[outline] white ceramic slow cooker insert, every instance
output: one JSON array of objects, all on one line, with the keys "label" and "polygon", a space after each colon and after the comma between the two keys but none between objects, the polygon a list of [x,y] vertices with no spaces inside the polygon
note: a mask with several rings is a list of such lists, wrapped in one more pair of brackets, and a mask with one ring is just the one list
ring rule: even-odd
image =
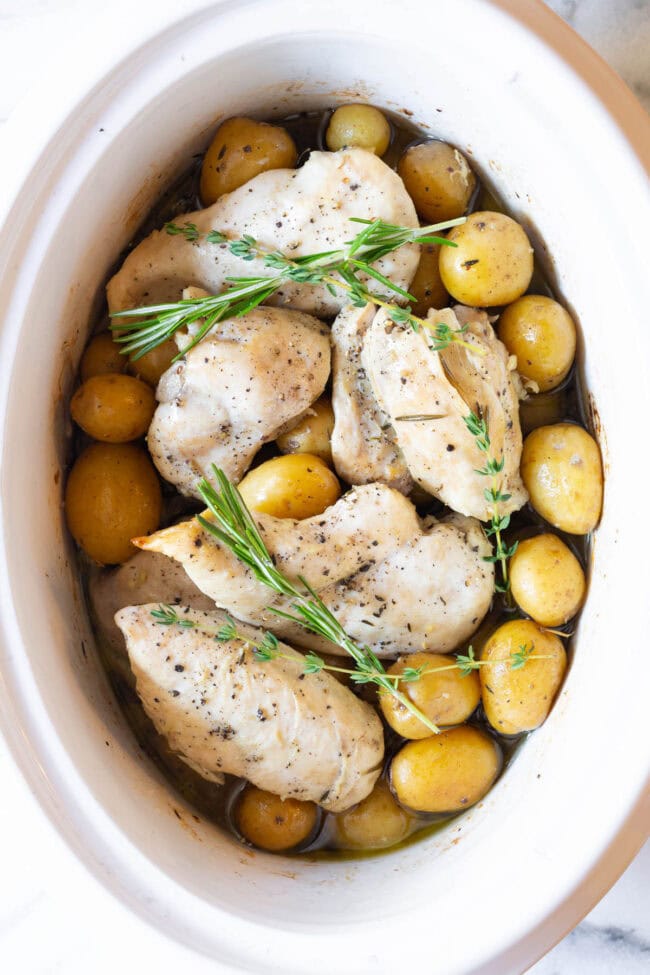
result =
[{"label": "white ceramic slow cooker insert", "polygon": [[[648,189],[637,152],[645,117],[623,85],[562,22],[538,2],[335,0],[250,0],[214,3],[161,1],[154,22],[133,10],[128,20],[111,24],[26,106],[7,132],[9,197],[0,244],[2,462],[0,717],[13,754],[48,816],[101,881],[159,929],[215,959],[215,971],[333,975],[423,970],[432,975],[519,973],[573,925],[619,874],[643,839],[643,799],[648,773],[647,716],[648,528],[639,452],[645,450],[639,418],[650,417],[647,270]],[[440,832],[401,851],[352,862],[310,862],[249,851],[194,814],[145,758],[121,715],[95,655],[61,505],[67,435],[66,404],[96,302],[110,267],[160,192],[207,143],[217,120],[235,114],[276,115],[358,99],[401,113],[464,150],[530,232],[557,290],[581,324],[581,356],[607,475],[604,515],[595,540],[590,591],[567,680],[548,722],[523,745],[512,765],[484,801]]]}]

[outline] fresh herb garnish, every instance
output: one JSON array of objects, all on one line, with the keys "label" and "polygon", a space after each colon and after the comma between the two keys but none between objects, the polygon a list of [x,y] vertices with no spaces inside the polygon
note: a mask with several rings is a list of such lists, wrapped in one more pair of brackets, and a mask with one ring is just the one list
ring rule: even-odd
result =
[{"label": "fresh herb garnish", "polygon": [[[376,685],[381,692],[390,694],[435,734],[440,731],[400,689],[398,684],[416,682],[426,673],[457,669],[464,676],[472,671],[496,662],[476,660],[471,645],[466,655],[458,654],[451,664],[441,667],[406,667],[401,674],[388,674],[382,663],[369,646],[359,644],[351,638],[315,591],[303,577],[299,577],[300,588],[278,570],[241,495],[222,470],[213,465],[217,488],[204,479],[199,482],[198,489],[213,520],[197,515],[200,524],[252,571],[255,578],[274,592],[290,600],[292,612],[268,606],[268,611],[338,645],[355,661],[355,669],[341,668],[327,663],[318,655],[312,652],[303,657],[294,657],[281,652],[277,637],[268,631],[262,633],[260,641],[254,644],[237,630],[236,622],[229,617],[226,624],[214,630],[180,615],[172,606],[162,605],[150,615],[162,625],[178,625],[184,628],[196,628],[220,641],[239,639],[251,647],[258,660],[284,658],[304,662],[304,673],[311,674],[326,670],[347,674],[354,683]],[[511,657],[511,669],[519,669],[530,659],[542,659],[533,653],[531,648],[523,646]]]},{"label": "fresh herb garnish", "polygon": [[494,564],[499,563],[501,571],[501,581],[495,581],[495,591],[505,594],[507,601],[511,602],[508,561],[514,554],[519,543],[515,541],[510,547],[505,544],[502,534],[510,525],[510,515],[501,513],[500,506],[508,501],[512,496],[501,491],[501,481],[499,477],[504,468],[505,460],[503,454],[498,460],[492,452],[487,420],[473,411],[465,417],[464,421],[478,448],[485,456],[485,466],[475,472],[480,475],[491,479],[490,486],[484,490],[484,496],[490,505],[491,514],[485,530],[486,536],[494,538],[495,550],[490,556],[483,556],[484,560]]},{"label": "fresh herb garnish", "polygon": [[166,233],[196,243],[203,237],[208,243],[227,246],[231,253],[248,262],[260,258],[265,267],[277,273],[269,276],[228,277],[230,287],[218,295],[147,306],[112,313],[115,340],[123,346],[123,352],[136,360],[174,336],[177,331],[200,322],[196,332],[175,358],[180,358],[201,341],[217,323],[225,318],[242,316],[264,302],[288,282],[326,286],[334,296],[339,289],[347,292],[353,305],[363,307],[370,302],[385,309],[392,321],[410,326],[416,332],[423,330],[431,337],[431,349],[438,351],[453,343],[469,345],[461,338],[467,327],[454,330],[444,323],[434,323],[414,315],[409,306],[403,307],[372,291],[361,281],[359,275],[367,276],[406,301],[415,300],[408,292],[398,287],[372,265],[383,257],[408,243],[456,245],[445,238],[435,236],[435,231],[448,229],[465,221],[464,217],[421,228],[407,228],[375,220],[350,219],[365,228],[340,249],[292,258],[279,251],[266,251],[250,234],[232,241],[216,229],[202,235],[194,223],[165,225]]}]

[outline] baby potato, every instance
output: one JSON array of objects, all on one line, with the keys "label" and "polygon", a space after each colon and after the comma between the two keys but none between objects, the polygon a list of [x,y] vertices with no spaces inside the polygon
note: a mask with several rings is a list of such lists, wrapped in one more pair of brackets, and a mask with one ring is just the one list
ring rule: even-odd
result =
[{"label": "baby potato", "polygon": [[[388,668],[389,675],[402,674],[407,667],[424,668],[422,675],[416,682],[400,682],[399,689],[411,701],[435,724],[440,726],[460,724],[466,720],[476,708],[480,699],[480,686],[476,671],[464,677],[458,668],[448,669],[454,662],[454,658],[425,652],[402,656]],[[379,703],[383,714],[388,724],[402,737],[410,739],[422,739],[430,736],[432,732],[392,694],[380,692]]]},{"label": "baby potato", "polygon": [[501,766],[501,752],[496,742],[479,729],[464,725],[421,740],[408,742],[393,758],[390,769],[391,786],[401,804],[413,810],[431,813],[450,813],[468,808],[483,797],[496,779]]},{"label": "baby potato", "polygon": [[104,374],[90,377],[74,393],[70,406],[72,418],[84,431],[97,440],[112,443],[123,443],[142,437],[149,427],[156,405],[153,392],[147,384],[131,376],[119,374]]},{"label": "baby potato", "polygon": [[334,415],[329,397],[323,396],[313,404],[305,417],[295,426],[278,437],[276,441],[278,447],[283,454],[309,453],[318,457],[329,464],[332,459],[330,440],[334,425]]},{"label": "baby potato", "polygon": [[521,464],[521,475],[535,510],[553,526],[571,534],[584,534],[594,529],[600,517],[603,494],[603,477],[600,451],[594,439],[580,426],[570,423],[560,423],[534,429],[524,440]]},{"label": "baby potato", "polygon": [[[495,730],[504,735],[514,735],[535,729],[544,722],[549,713],[566,669],[566,654],[560,638],[554,634],[543,630],[531,620],[512,620],[499,627],[486,644],[481,655],[481,662],[492,661],[492,665],[480,667],[483,708],[488,721]],[[521,668],[512,669],[512,656],[525,648],[531,654]]]},{"label": "baby potato", "polygon": [[179,351],[174,341],[169,339],[143,356],[128,363],[128,371],[155,388],[164,372],[170,367],[173,359]]},{"label": "baby potato", "polygon": [[292,138],[284,128],[242,117],[235,117],[225,121],[219,126],[203,160],[200,182],[200,195],[205,206],[211,205],[222,195],[233,191],[254,177],[269,170],[295,167],[297,159],[297,150]]},{"label": "baby potato", "polygon": [[420,260],[414,277],[408,290],[417,299],[412,305],[413,312],[417,317],[425,318],[429,309],[433,308],[437,310],[447,307],[448,297],[440,275],[439,264],[439,253],[442,245],[429,244],[422,246]]},{"label": "baby potato", "polygon": [[366,104],[352,104],[339,107],[332,113],[326,133],[326,145],[332,152],[347,147],[360,147],[381,156],[386,152],[391,140],[391,129],[388,120],[378,109]]},{"label": "baby potato", "polygon": [[476,178],[463,155],[452,146],[442,141],[433,140],[407,149],[399,161],[397,169],[421,219],[431,224],[460,217],[467,211],[476,186]]},{"label": "baby potato", "polygon": [[320,514],[337,501],[341,494],[340,482],[321,458],[311,454],[297,453],[273,458],[248,472],[239,485],[239,490],[248,508],[254,511],[267,513],[279,518],[303,519]]},{"label": "baby potato", "polygon": [[521,296],[529,286],[533,272],[533,250],[522,226],[511,218],[501,213],[479,211],[469,215],[465,223],[449,231],[448,239],[456,243],[457,247],[442,247],[439,260],[441,277],[446,290],[458,301],[469,306],[488,307],[510,303]]},{"label": "baby potato", "polygon": [[548,627],[561,626],[576,615],[584,600],[586,585],[584,572],[577,558],[564,542],[554,534],[544,533],[520,542],[510,564],[511,591],[514,598],[522,610],[540,625]]},{"label": "baby potato", "polygon": [[569,372],[575,356],[576,346],[576,329],[572,318],[560,304],[551,298],[541,295],[525,295],[515,301],[502,312],[498,324],[498,335],[510,353],[517,357],[517,369],[522,376],[537,383],[540,392],[551,390],[558,386]]},{"label": "baby potato", "polygon": [[371,793],[357,805],[336,816],[336,842],[338,847],[353,850],[389,848],[402,841],[410,833],[411,817],[396,801],[384,779],[379,779]]},{"label": "baby potato", "polygon": [[65,510],[69,530],[82,549],[99,563],[110,564],[123,562],[136,552],[130,539],[152,532],[159,527],[162,504],[160,484],[155,470],[146,451],[132,444],[92,444],[79,455],[68,477],[65,494]]},{"label": "baby potato", "polygon": [[318,818],[318,808],[315,803],[292,798],[282,799],[278,796],[249,784],[243,790],[236,805],[235,818],[237,828],[244,838],[254,845],[262,849],[275,852],[288,850],[306,842],[315,830]]},{"label": "baby potato", "polygon": [[522,431],[525,435],[540,426],[549,425],[560,422],[567,413],[567,397],[564,390],[554,390],[548,393],[540,393],[531,395],[520,402],[520,420]]},{"label": "baby potato", "polygon": [[109,373],[121,373],[128,362],[126,356],[122,354],[118,345],[114,340],[110,332],[103,332],[92,338],[85,350],[82,357],[80,367],[80,374],[83,382],[93,376]]}]

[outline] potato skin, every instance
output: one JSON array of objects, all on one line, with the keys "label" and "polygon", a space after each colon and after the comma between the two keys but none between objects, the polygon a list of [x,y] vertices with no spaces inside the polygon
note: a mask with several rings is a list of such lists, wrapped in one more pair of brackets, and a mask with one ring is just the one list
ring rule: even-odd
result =
[{"label": "potato skin", "polygon": [[417,299],[411,305],[414,315],[425,319],[430,308],[437,310],[447,307],[448,303],[448,296],[440,275],[439,264],[439,253],[442,245],[429,244],[421,246],[421,256],[415,275],[408,290]]},{"label": "potato skin", "polygon": [[132,444],[107,444],[97,443],[89,446],[79,455],[68,477],[65,494],[65,510],[69,530],[82,549],[92,558],[101,563],[110,564],[123,562],[135,553],[136,549],[130,542],[131,538],[152,532],[159,527],[162,504],[160,484],[155,470],[146,451]]},{"label": "potato skin", "polygon": [[332,462],[331,445],[331,436],[334,426],[334,415],[329,397],[323,396],[314,403],[304,418],[294,427],[277,438],[276,443],[282,454],[308,453],[320,457],[328,466]]},{"label": "potato skin", "polygon": [[535,510],[553,526],[572,534],[584,534],[596,528],[601,513],[603,493],[603,474],[599,448],[594,439],[580,426],[570,423],[561,423],[534,429],[525,439],[522,452],[521,475]]},{"label": "potato skin", "polygon": [[125,443],[143,436],[149,427],[155,408],[155,397],[150,387],[140,380],[128,375],[107,373],[90,377],[74,393],[70,406],[72,418],[90,436],[97,440],[110,443]]},{"label": "potato skin", "polygon": [[498,335],[510,353],[517,357],[517,369],[522,376],[537,383],[540,393],[555,389],[566,377],[573,363],[576,349],[576,329],[572,317],[557,301],[542,295],[524,295],[503,310],[498,323]]},{"label": "potato skin", "polygon": [[338,107],[331,116],[326,133],[326,145],[332,151],[337,151],[345,147],[358,147],[370,151],[379,156],[383,156],[391,142],[391,127],[383,113],[373,106],[362,104],[351,104]]},{"label": "potato skin", "polygon": [[341,488],[338,479],[320,458],[311,454],[289,454],[273,458],[248,472],[239,484],[239,490],[247,506],[252,510],[266,513],[279,518],[303,519],[322,513],[341,496]]},{"label": "potato skin", "polygon": [[217,130],[203,160],[200,183],[200,195],[205,206],[212,205],[221,195],[231,192],[261,173],[275,169],[296,167],[297,151],[292,138],[284,128],[242,117],[234,117],[223,122]]},{"label": "potato skin", "polygon": [[464,156],[452,146],[442,141],[433,140],[408,148],[399,161],[397,169],[421,219],[431,224],[460,217],[467,211],[477,183],[476,178]]},{"label": "potato skin", "polygon": [[110,332],[103,332],[91,338],[82,356],[80,367],[80,374],[83,382],[93,376],[109,373],[119,373],[123,371],[127,363],[127,356],[122,354],[118,345],[114,340]]},{"label": "potato skin", "polygon": [[520,542],[516,551],[510,562],[510,575],[512,595],[522,610],[540,625],[550,627],[561,626],[574,617],[584,601],[586,587],[585,576],[579,561],[565,543],[557,536],[551,533],[544,533]]},{"label": "potato skin", "polygon": [[[402,674],[406,667],[426,668],[419,680],[412,682],[400,682],[399,689],[437,726],[455,725],[466,721],[478,705],[480,698],[480,685],[476,671],[464,676],[457,668],[436,673],[436,668],[447,668],[455,662],[453,657],[424,652],[402,656],[388,668],[388,674]],[[428,737],[433,733],[421,721],[392,695],[387,693],[379,693],[379,702],[381,710],[388,724],[402,737],[410,739],[420,739]]]},{"label": "potato skin", "polygon": [[140,358],[129,362],[127,367],[129,372],[146,382],[155,389],[162,375],[171,366],[172,361],[179,351],[174,341],[169,339]]},{"label": "potato skin", "polygon": [[255,846],[268,851],[277,852],[291,849],[305,842],[314,833],[318,819],[318,808],[315,803],[292,798],[282,799],[278,796],[249,784],[244,789],[238,799],[235,810],[235,819],[238,830],[247,840]]},{"label": "potato skin", "polygon": [[[542,629],[531,620],[512,620],[500,626],[483,648],[481,661],[496,661],[489,666],[480,668],[483,707],[488,721],[495,730],[504,735],[515,735],[536,729],[546,720],[562,681],[566,667],[566,653],[559,637]],[[524,646],[532,649],[532,654],[543,656],[545,659],[528,659],[522,668],[512,670],[510,656]]]},{"label": "potato skin", "polygon": [[557,389],[546,393],[531,394],[527,399],[520,401],[520,421],[523,434],[527,434],[538,427],[551,425],[561,422],[567,414],[567,397],[565,391]]},{"label": "potato skin", "polygon": [[379,779],[371,793],[360,803],[336,816],[336,844],[339,848],[355,850],[369,849],[384,849],[395,845],[400,842],[409,834],[412,818],[396,801],[384,779]]},{"label": "potato skin", "polygon": [[442,247],[439,258],[441,278],[448,292],[459,302],[472,306],[487,307],[512,303],[525,292],[531,281],[533,270],[533,250],[522,226],[504,214],[479,210],[469,215],[465,223],[449,231],[448,239],[458,244],[456,248]]},{"label": "potato skin", "polygon": [[390,769],[391,786],[400,803],[413,810],[432,813],[451,813],[468,808],[483,797],[496,779],[502,763],[500,748],[493,739],[475,727],[463,725],[422,740],[408,742],[393,758]]}]

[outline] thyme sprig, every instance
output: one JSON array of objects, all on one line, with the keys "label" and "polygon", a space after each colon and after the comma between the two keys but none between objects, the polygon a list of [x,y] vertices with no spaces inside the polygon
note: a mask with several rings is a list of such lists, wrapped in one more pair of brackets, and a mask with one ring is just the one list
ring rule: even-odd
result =
[{"label": "thyme sprig", "polygon": [[477,474],[490,478],[490,486],[484,490],[484,496],[490,505],[490,519],[485,530],[487,536],[494,539],[495,548],[493,554],[483,557],[485,561],[500,565],[501,581],[495,581],[495,591],[505,594],[506,598],[510,603],[510,582],[508,570],[508,560],[515,554],[518,544],[517,540],[510,546],[506,545],[502,534],[510,525],[510,515],[502,513],[501,506],[512,497],[501,490],[502,484],[499,476],[504,469],[505,459],[503,455],[497,459],[492,451],[487,421],[485,417],[472,411],[464,419],[467,429],[474,438],[479,451],[485,455],[485,467],[475,470]]},{"label": "thyme sprig", "polygon": [[[159,624],[168,626],[176,625],[184,629],[195,629],[219,642],[238,640],[251,650],[255,658],[262,662],[283,659],[302,664],[305,676],[323,671],[345,674],[355,683],[369,683],[367,674],[357,668],[353,669],[341,667],[328,663],[319,655],[312,651],[300,656],[285,653],[280,648],[280,640],[270,631],[261,631],[260,641],[253,641],[239,630],[236,623],[229,615],[222,626],[214,627],[190,619],[178,613],[176,607],[162,603],[157,609],[151,611],[151,615]],[[474,650],[470,644],[466,654],[457,653],[453,658],[453,663],[439,667],[428,667],[424,665],[417,667],[405,667],[402,673],[385,673],[385,677],[396,687],[401,683],[415,683],[427,674],[458,670],[462,678],[481,668],[503,662],[499,660],[481,660],[476,658]],[[509,655],[510,670],[522,669],[529,659],[549,659],[550,655],[534,654],[534,643],[529,645],[523,644]]]},{"label": "thyme sprig", "polygon": [[240,317],[264,302],[288,282],[325,286],[334,296],[339,289],[347,292],[353,304],[361,308],[371,302],[385,309],[393,322],[409,325],[416,332],[423,330],[431,337],[431,348],[437,352],[453,342],[470,347],[461,337],[467,328],[452,329],[445,323],[434,323],[414,315],[409,306],[404,307],[369,289],[358,275],[365,275],[405,301],[414,300],[412,296],[378,271],[373,265],[384,256],[408,243],[456,245],[448,239],[434,235],[436,231],[448,229],[465,222],[463,217],[419,228],[410,228],[389,224],[381,220],[351,218],[351,222],[363,225],[363,229],[342,248],[291,258],[277,250],[268,251],[249,235],[233,240],[216,229],[202,234],[194,223],[177,224],[172,222],[165,225],[166,232],[173,236],[182,236],[191,243],[205,242],[227,247],[232,254],[246,261],[261,259],[265,268],[276,273],[269,275],[228,277],[229,288],[217,295],[158,304],[112,313],[115,339],[132,360],[136,360],[174,336],[179,330],[199,323],[196,331],[175,358],[180,358],[201,341],[219,321],[229,317]]},{"label": "thyme sprig", "polygon": [[347,633],[319,596],[303,577],[299,577],[300,586],[296,585],[277,569],[256,525],[240,494],[222,470],[213,465],[216,488],[204,478],[198,483],[198,490],[214,521],[198,515],[199,523],[251,570],[255,578],[274,592],[289,599],[293,613],[269,606],[269,611],[341,647],[355,661],[354,682],[361,684],[375,684],[379,689],[391,694],[435,734],[440,730],[414,703],[399,690],[397,684],[386,672],[381,662],[369,646],[356,643]]}]

